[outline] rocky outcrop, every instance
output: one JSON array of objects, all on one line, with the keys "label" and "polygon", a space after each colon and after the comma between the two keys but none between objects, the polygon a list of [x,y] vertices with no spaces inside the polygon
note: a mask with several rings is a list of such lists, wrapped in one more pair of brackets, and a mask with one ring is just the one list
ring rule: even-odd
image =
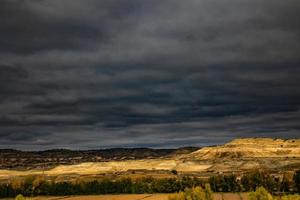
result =
[{"label": "rocky outcrop", "polygon": [[258,138],[246,138],[244,139],[236,139],[222,146],[208,147],[203,148],[190,154],[188,157],[204,160],[216,159],[229,158],[300,158],[300,139],[283,140],[283,139]]},{"label": "rocky outcrop", "polygon": [[[30,168],[12,168],[15,170],[0,170],[0,177],[19,176],[29,174],[47,174],[53,176],[65,174],[71,174],[88,175],[112,173],[127,173],[139,171],[144,174],[148,173],[152,174],[159,173],[166,171],[170,173],[173,169],[182,174],[199,174],[218,173],[233,173],[231,172],[243,173],[249,170],[258,169],[266,169],[276,173],[279,172],[294,171],[300,168],[300,139],[289,140],[262,138],[248,138],[244,139],[237,139],[223,145],[211,147],[205,147],[201,149],[187,148],[172,150],[142,149],[122,149],[91,151],[77,151],[79,152],[56,150],[54,151],[40,152],[41,157],[35,157],[37,152],[30,152],[6,151],[6,157],[2,157],[2,164],[8,165],[14,163],[21,163],[19,160],[28,158],[30,161],[37,160],[29,164]],[[99,160],[92,160],[97,156]],[[4,161],[9,158],[9,162]],[[46,167],[36,167],[41,165]]]},{"label": "rocky outcrop", "polygon": [[251,170],[256,168],[259,169],[282,170],[291,170],[300,169],[300,139],[292,139],[288,140],[265,138],[245,138],[243,139],[236,139],[224,145],[212,147],[205,147],[201,149],[183,157],[184,161],[191,161],[199,163],[211,164],[210,171],[220,172],[225,171],[238,171]]}]

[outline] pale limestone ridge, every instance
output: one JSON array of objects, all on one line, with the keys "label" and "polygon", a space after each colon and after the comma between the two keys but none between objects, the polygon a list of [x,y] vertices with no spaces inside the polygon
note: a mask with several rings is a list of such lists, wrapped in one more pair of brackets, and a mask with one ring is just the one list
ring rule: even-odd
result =
[{"label": "pale limestone ridge", "polygon": [[205,160],[225,158],[270,158],[274,157],[279,158],[288,158],[286,157],[295,158],[300,158],[300,139],[290,139],[286,140],[282,139],[262,138],[245,138],[241,139],[236,139],[224,145],[212,147],[205,147],[201,149],[190,154],[189,157],[191,157],[200,160]]},{"label": "pale limestone ridge", "polygon": [[280,147],[278,146],[283,145],[287,147],[300,147],[300,139],[281,139],[263,138],[241,138],[239,139],[235,139],[224,145],[268,145],[266,146],[270,145],[276,147]]}]

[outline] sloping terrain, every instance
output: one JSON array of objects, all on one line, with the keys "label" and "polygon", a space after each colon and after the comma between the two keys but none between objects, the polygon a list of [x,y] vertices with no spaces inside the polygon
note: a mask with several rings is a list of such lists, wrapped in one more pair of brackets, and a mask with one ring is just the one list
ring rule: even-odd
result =
[{"label": "sloping terrain", "polygon": [[60,165],[50,168],[36,168],[28,170],[8,170],[6,169],[0,170],[0,177],[21,176],[32,174],[45,174],[51,176],[74,174],[83,175],[90,175],[110,173],[118,174],[119,173],[128,173],[134,171],[141,173],[155,172],[159,175],[163,171],[170,171],[175,170],[182,174],[189,173],[196,173],[200,174],[207,173],[234,172],[242,172],[255,169],[269,169],[277,172],[284,171],[293,171],[300,168],[300,139],[289,140],[260,138],[249,138],[245,139],[237,139],[224,145],[212,147],[207,147],[194,151],[190,153],[190,148],[183,153],[174,151],[158,158],[146,157],[145,159],[109,160],[97,162],[87,162],[80,160],[76,164]]},{"label": "sloping terrain", "polygon": [[279,139],[261,138],[257,139],[253,138],[249,138],[245,139],[236,139],[226,144],[221,146],[211,147],[206,147],[194,152],[189,155],[189,157],[194,157],[195,159],[206,160],[228,158],[284,158],[289,157],[291,158],[296,157],[300,158],[300,140],[285,140]]},{"label": "sloping terrain", "polygon": [[0,169],[26,170],[37,169],[50,169],[60,165],[71,165],[83,163],[88,162],[102,162],[115,161],[134,160],[149,159],[168,158],[191,153],[192,152],[200,148],[194,147],[183,147],[185,148],[171,149],[161,149],[139,148],[115,148],[111,149],[91,150],[74,151],[70,150],[62,149],[58,149],[43,151],[21,151],[10,149],[0,149]]},{"label": "sloping terrain", "polygon": [[188,155],[183,156],[182,159],[186,161],[191,161],[201,163],[211,164],[212,166],[209,170],[216,171],[232,171],[247,170],[255,168],[260,168],[281,170],[294,169],[300,169],[300,140],[298,139],[285,140],[281,139],[259,138],[248,138],[244,139],[236,139],[224,145],[212,147],[205,147],[192,153]]}]

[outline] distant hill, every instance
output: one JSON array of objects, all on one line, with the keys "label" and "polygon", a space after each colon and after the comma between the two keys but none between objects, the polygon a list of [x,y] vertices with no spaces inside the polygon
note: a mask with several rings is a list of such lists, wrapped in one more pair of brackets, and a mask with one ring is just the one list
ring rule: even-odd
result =
[{"label": "distant hill", "polygon": [[114,148],[110,149],[90,150],[75,151],[66,149],[57,149],[42,151],[22,151],[11,149],[0,149],[0,169],[17,169],[22,170],[26,169],[47,168],[51,168],[63,164],[67,165],[88,162],[100,162],[128,160],[150,159],[175,157],[181,155],[190,153],[199,149],[198,147],[182,147],[184,148],[172,149],[162,149],[140,148]]},{"label": "distant hill", "polygon": [[257,168],[259,169],[282,170],[287,170],[300,169],[300,139],[292,139],[286,140],[282,139],[260,138],[245,138],[243,139],[236,139],[224,145],[212,147],[205,147],[201,149],[184,156],[183,156],[182,160],[206,164],[211,164],[210,171],[232,171],[249,170]]},{"label": "distant hill", "polygon": [[287,172],[292,173],[296,170],[300,169],[300,139],[293,139],[285,140],[281,139],[259,138],[246,138],[242,139],[236,139],[226,144],[217,146],[198,148],[194,147],[190,147],[175,149],[154,149],[142,148],[126,149],[120,148],[114,149],[81,151],[59,150],[52,150],[37,152],[27,152],[12,150],[0,150],[0,168],[0,177],[20,176],[36,174],[48,174],[49,176],[68,175],[97,175],[101,174],[106,177],[108,173],[113,177],[121,175],[129,176],[142,175],[148,175],[161,177],[163,174],[168,175],[194,175],[207,177],[213,174],[226,173],[232,173],[241,174],[254,169],[264,169],[276,174],[282,174]]},{"label": "distant hill", "polygon": [[281,139],[259,138],[247,138],[243,139],[236,139],[226,144],[221,146],[211,147],[205,147],[199,150],[194,152],[188,156],[193,157],[196,159],[201,159],[201,160],[205,159],[210,160],[208,159],[231,158],[262,158],[266,157],[268,158],[272,157],[285,158],[289,157],[291,158],[296,157],[300,157],[300,140],[298,139],[285,140]]}]

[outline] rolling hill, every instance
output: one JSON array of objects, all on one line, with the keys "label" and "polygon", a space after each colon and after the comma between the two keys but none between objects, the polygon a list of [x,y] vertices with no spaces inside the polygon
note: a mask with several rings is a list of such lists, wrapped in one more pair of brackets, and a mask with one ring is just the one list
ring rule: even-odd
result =
[{"label": "rolling hill", "polygon": [[[242,139],[236,139],[226,144],[212,147],[196,148],[183,148],[175,150],[159,150],[143,149],[140,151],[137,149],[126,150],[122,149],[114,150],[105,150],[113,153],[109,157],[109,153],[105,152],[106,158],[94,161],[95,156],[99,156],[101,151],[90,153],[82,151],[78,152],[68,151],[26,152],[27,154],[32,155],[31,160],[35,160],[28,168],[5,168],[3,164],[7,159],[16,162],[20,159],[24,159],[21,153],[17,151],[4,154],[2,152],[2,170],[0,170],[0,177],[5,178],[13,176],[19,176],[39,174],[45,174],[51,176],[58,176],[74,174],[81,175],[113,174],[114,176],[123,175],[130,175],[138,173],[143,175],[148,174],[159,174],[172,174],[172,171],[177,171],[178,175],[191,174],[195,174],[200,176],[204,174],[233,173],[241,173],[256,169],[266,169],[278,173],[300,169],[300,139],[292,139],[288,140],[264,138],[246,138]],[[40,158],[34,154],[44,155]],[[3,157],[3,155],[9,155],[10,157]],[[46,163],[51,163],[49,168]],[[64,163],[66,158],[68,162]],[[41,168],[44,164],[45,168]]]}]

